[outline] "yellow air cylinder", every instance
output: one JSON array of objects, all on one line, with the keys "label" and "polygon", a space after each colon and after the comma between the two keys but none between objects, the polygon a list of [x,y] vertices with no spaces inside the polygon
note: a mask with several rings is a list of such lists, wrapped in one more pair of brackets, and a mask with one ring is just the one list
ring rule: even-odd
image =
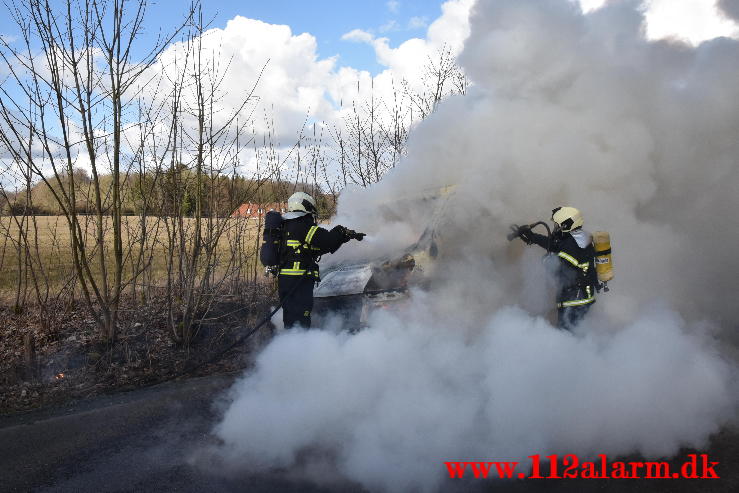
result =
[{"label": "yellow air cylinder", "polygon": [[614,276],[611,251],[610,236],[608,232],[600,231],[596,231],[593,235],[593,240],[595,252],[595,264],[599,282],[606,282],[612,280]]}]

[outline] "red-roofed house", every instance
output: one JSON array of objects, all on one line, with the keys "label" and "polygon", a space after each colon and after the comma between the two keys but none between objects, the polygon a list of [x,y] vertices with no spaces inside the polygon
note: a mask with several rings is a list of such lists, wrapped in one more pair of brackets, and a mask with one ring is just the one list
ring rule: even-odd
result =
[{"label": "red-roofed house", "polygon": [[272,203],[266,204],[248,203],[244,203],[235,210],[231,215],[232,218],[235,217],[249,218],[264,217],[265,214],[271,210],[274,210],[284,214],[287,210],[287,203]]}]

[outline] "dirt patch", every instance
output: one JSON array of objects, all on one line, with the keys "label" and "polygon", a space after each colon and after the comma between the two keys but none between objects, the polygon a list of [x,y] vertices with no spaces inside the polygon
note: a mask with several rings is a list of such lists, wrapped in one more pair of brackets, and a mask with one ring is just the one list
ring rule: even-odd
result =
[{"label": "dirt patch", "polygon": [[231,372],[247,366],[256,349],[272,336],[271,324],[267,324],[245,342],[225,351],[267,315],[273,302],[271,286],[263,285],[251,290],[247,296],[220,296],[200,318],[195,339],[188,345],[178,344],[172,336],[164,304],[159,300],[133,304],[129,299],[120,314],[119,337],[114,344],[102,342],[94,322],[81,304],[59,303],[42,310],[30,310],[18,315],[8,307],[0,307],[0,414],[16,413],[118,390],[130,390],[177,378]]}]

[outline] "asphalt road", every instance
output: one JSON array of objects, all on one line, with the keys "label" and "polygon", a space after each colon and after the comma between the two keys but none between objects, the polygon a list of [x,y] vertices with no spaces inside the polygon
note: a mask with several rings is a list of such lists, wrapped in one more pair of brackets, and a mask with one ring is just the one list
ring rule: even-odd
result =
[{"label": "asphalt road", "polygon": [[[217,402],[233,380],[229,377],[208,377],[171,383],[123,394],[99,397],[63,408],[41,411],[26,415],[0,418],[0,491],[17,492],[35,491],[44,492],[285,492],[363,491],[361,487],[347,483],[336,483],[332,487],[318,486],[309,482],[291,479],[276,471],[260,474],[224,475],[222,471],[209,470],[193,460],[193,456],[212,440],[209,431],[218,414]],[[715,438],[708,452],[712,460],[719,461],[718,471],[722,477],[717,480],[574,480],[558,481],[552,480],[495,482],[476,480],[461,482],[453,481],[444,487],[446,491],[570,492],[574,491],[613,492],[739,492],[739,431],[725,431]],[[672,462],[679,463],[685,457],[678,457]]]},{"label": "asphalt road", "polygon": [[231,377],[207,377],[181,382],[175,382],[132,392],[100,397],[59,409],[43,411],[21,416],[0,418],[0,492],[149,492],[223,492],[324,491],[317,487],[288,480],[276,473],[257,476],[227,476],[193,465],[192,456],[211,440],[209,432],[217,413],[214,404],[232,382]]}]

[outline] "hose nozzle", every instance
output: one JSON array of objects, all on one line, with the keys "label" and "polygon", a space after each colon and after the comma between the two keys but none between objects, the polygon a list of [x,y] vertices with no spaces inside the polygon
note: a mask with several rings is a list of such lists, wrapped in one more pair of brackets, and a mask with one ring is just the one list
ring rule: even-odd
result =
[{"label": "hose nozzle", "polygon": [[345,229],[346,233],[345,233],[348,239],[353,239],[358,241],[362,241],[366,234],[364,233],[353,231],[355,230]]}]

